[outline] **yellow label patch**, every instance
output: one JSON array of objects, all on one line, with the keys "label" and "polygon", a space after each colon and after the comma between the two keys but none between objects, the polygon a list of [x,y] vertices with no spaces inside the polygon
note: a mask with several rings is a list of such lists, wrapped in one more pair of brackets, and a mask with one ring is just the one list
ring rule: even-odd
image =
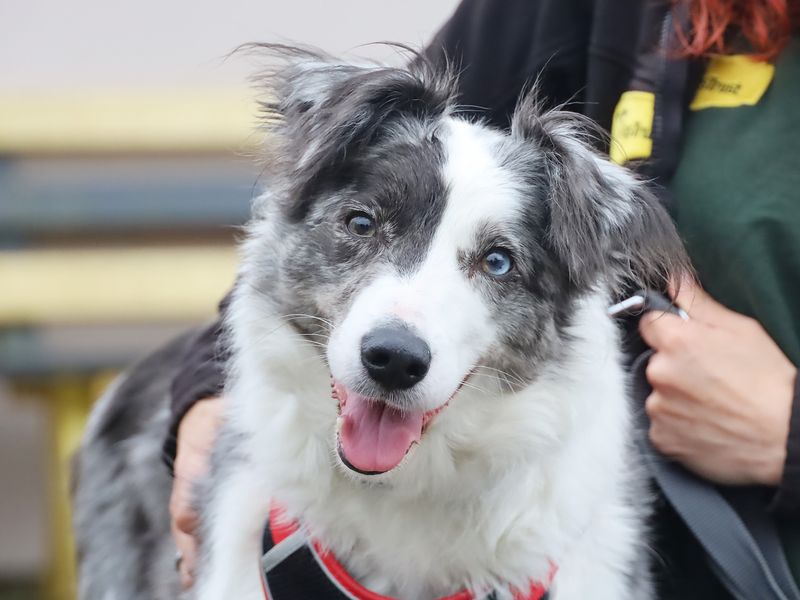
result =
[{"label": "yellow label patch", "polygon": [[756,61],[746,55],[735,55],[731,56],[717,56],[711,59],[690,107],[694,111],[710,108],[726,108],[757,104],[769,86],[774,76],[774,65],[764,62]]},{"label": "yellow label patch", "polygon": [[652,141],[651,136],[654,117],[655,96],[652,92],[636,91],[627,91],[622,94],[614,112],[611,131],[610,159],[619,165],[631,160],[650,157],[652,151]]}]

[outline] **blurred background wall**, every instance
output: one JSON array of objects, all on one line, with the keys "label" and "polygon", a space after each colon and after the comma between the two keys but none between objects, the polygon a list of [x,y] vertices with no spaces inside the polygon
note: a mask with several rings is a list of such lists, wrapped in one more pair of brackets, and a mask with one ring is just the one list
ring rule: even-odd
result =
[{"label": "blurred background wall", "polygon": [[217,301],[231,283],[236,266],[234,228],[245,220],[259,174],[252,156],[257,147],[252,94],[246,79],[259,65],[252,57],[222,58],[237,45],[250,41],[301,41],[330,50],[398,62],[398,57],[386,47],[354,47],[381,39],[423,45],[457,5],[456,0],[407,0],[393,3],[376,0],[228,0],[127,0],[0,0],[0,599],[66,600],[75,597],[67,495],[69,457],[78,441],[89,406],[117,371],[181,330],[211,318]]}]

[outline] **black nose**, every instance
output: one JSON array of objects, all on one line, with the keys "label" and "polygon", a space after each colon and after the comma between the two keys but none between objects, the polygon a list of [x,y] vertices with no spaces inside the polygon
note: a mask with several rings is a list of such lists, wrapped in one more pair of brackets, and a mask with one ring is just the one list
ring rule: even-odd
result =
[{"label": "black nose", "polygon": [[388,390],[409,389],[424,378],[428,371],[431,360],[430,348],[427,343],[402,326],[387,326],[377,328],[364,336],[361,345],[361,360],[371,378]]}]

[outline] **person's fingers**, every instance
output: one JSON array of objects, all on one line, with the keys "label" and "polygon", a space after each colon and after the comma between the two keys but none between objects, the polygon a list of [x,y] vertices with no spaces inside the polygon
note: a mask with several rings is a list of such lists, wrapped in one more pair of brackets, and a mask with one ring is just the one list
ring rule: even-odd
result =
[{"label": "person's fingers", "polygon": [[199,518],[194,508],[193,497],[195,484],[207,472],[209,454],[220,425],[223,405],[222,400],[213,398],[200,401],[184,416],[178,431],[178,446],[175,459],[173,487],[169,504],[171,520],[171,530],[180,559],[177,565],[183,587],[188,588],[193,584],[197,553],[197,531]]},{"label": "person's fingers", "polygon": [[[657,352],[652,355],[645,369],[645,375],[647,380],[654,390],[658,390],[670,384],[674,378],[672,362],[662,353]],[[646,408],[651,418],[655,415],[650,414],[651,404],[655,407],[656,405],[660,406],[660,398],[651,399],[655,394],[651,394],[646,404]]]},{"label": "person's fingers", "polygon": [[197,525],[197,517],[193,504],[194,485],[207,472],[209,455],[219,423],[219,413],[220,401],[207,400],[199,403],[187,414],[179,430],[178,445],[174,468],[173,490],[170,500],[170,511],[172,519],[179,530],[189,534],[193,533]]},{"label": "person's fingers", "polygon": [[180,557],[180,561],[177,566],[183,588],[188,589],[193,583],[197,551],[196,533],[198,524],[198,514],[193,510],[191,499],[192,481],[185,477],[175,479],[170,500],[171,528],[174,541]]},{"label": "person's fingers", "polygon": [[194,581],[194,575],[197,557],[197,544],[194,537],[177,530],[173,529],[173,535],[180,559],[177,565],[182,587],[185,589],[191,587]]},{"label": "person's fingers", "polygon": [[655,390],[647,398],[645,402],[645,409],[650,420],[649,438],[654,447],[664,454],[673,456],[679,452],[683,435],[686,431],[686,416],[681,409],[682,403],[678,397],[672,394]]},{"label": "person's fingers", "polygon": [[170,512],[172,515],[172,520],[177,530],[190,535],[194,534],[197,528],[197,511],[193,510],[191,492],[186,489],[191,489],[191,485],[178,483],[173,486],[173,498],[170,502]]},{"label": "person's fingers", "polygon": [[176,461],[175,475],[169,509],[172,519],[177,525],[180,530],[190,534],[194,531],[197,525],[197,516],[194,506],[194,496],[196,483],[203,477],[205,470],[200,463],[187,461],[182,464]]},{"label": "person's fingers", "polygon": [[717,301],[702,288],[694,279],[684,278],[676,285],[670,285],[670,293],[675,303],[689,314],[691,318],[708,324],[717,326],[727,324],[735,313]]},{"label": "person's fingers", "polygon": [[192,508],[191,495],[192,484],[189,479],[181,478],[174,481],[172,494],[170,499],[171,531],[180,559],[177,565],[182,587],[187,590],[193,583],[197,551],[196,533],[198,524],[198,516]]},{"label": "person's fingers", "polygon": [[642,338],[653,350],[669,350],[682,351],[689,342],[690,323],[673,314],[656,311],[650,311],[639,320],[639,331]]}]

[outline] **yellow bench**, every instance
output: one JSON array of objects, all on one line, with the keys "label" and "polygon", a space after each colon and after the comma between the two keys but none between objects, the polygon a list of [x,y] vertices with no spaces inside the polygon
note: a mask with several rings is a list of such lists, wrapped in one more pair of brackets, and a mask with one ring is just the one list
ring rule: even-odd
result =
[{"label": "yellow bench", "polygon": [[[66,324],[159,323],[200,321],[213,315],[217,302],[233,282],[237,257],[231,245],[208,243],[96,247],[74,245],[82,240],[73,239],[67,247],[27,248],[0,251],[0,330],[19,327],[56,327]],[[251,90],[210,91],[185,90],[172,93],[83,93],[0,96],[0,156],[23,161],[30,156],[126,156],[194,155],[207,152],[221,156],[235,152],[249,152],[262,141],[255,129],[257,110]],[[46,600],[71,600],[74,596],[74,569],[69,508],[67,503],[68,459],[79,440],[86,414],[109,374],[52,373],[46,379],[17,381],[18,389],[45,397],[52,417],[53,564],[43,592]]]},{"label": "yellow bench", "polygon": [[19,155],[42,154],[69,154],[221,152],[251,148],[260,143],[256,130],[258,108],[254,100],[254,92],[246,89],[221,91],[197,90],[166,92],[111,93],[106,91],[8,95],[0,96],[0,154]]}]

